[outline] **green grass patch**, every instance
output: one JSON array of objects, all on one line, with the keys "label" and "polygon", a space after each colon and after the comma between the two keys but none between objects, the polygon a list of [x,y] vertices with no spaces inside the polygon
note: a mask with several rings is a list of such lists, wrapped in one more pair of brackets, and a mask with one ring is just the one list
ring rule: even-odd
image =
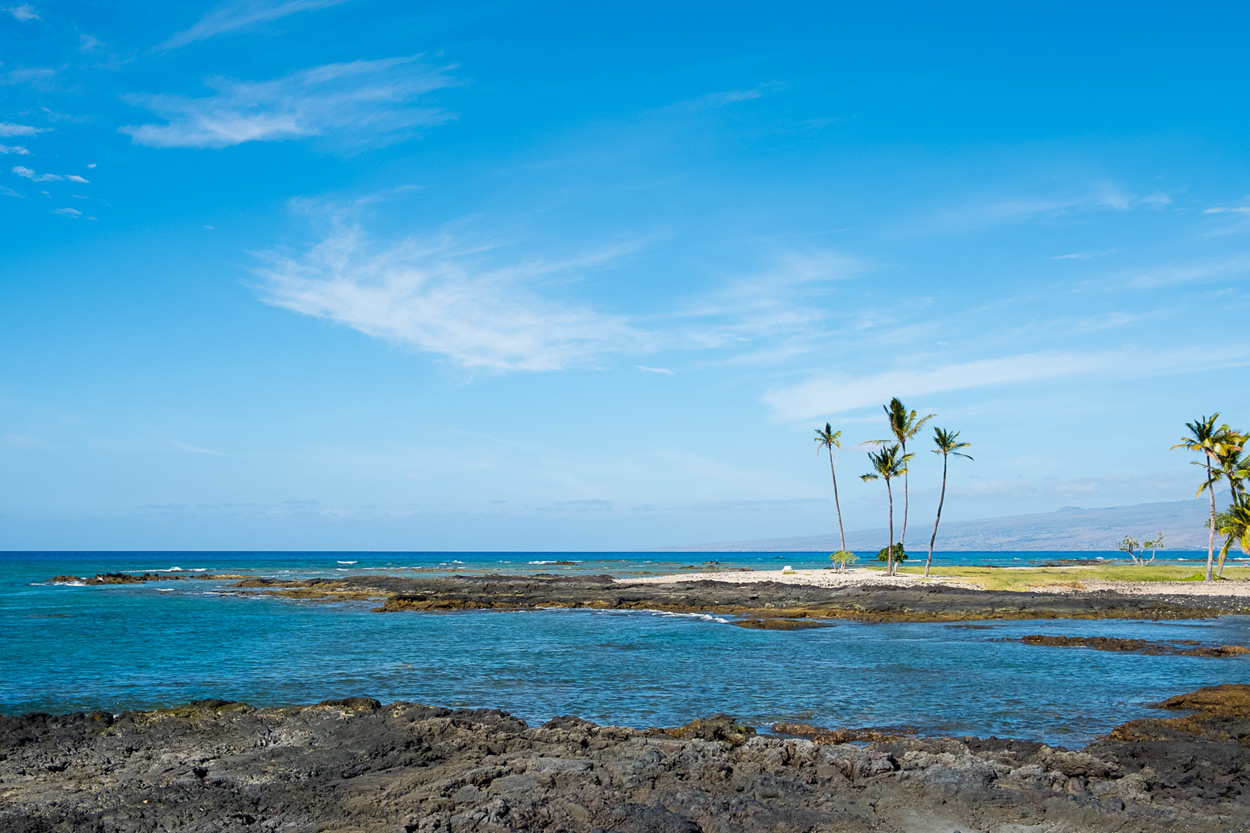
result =
[{"label": "green grass patch", "polygon": [[[1032,568],[956,566],[933,566],[931,576],[964,580],[990,590],[1009,590],[1022,591],[1035,587],[1077,587],[1083,580],[1098,580],[1142,582],[1199,581],[1205,579],[1205,566],[1168,564],[1137,565],[1124,563],[1102,563],[1085,566],[1044,567]],[[1226,565],[1224,579],[1246,578],[1250,570],[1243,566]],[[896,572],[906,575],[923,575],[923,565],[904,565]]]}]

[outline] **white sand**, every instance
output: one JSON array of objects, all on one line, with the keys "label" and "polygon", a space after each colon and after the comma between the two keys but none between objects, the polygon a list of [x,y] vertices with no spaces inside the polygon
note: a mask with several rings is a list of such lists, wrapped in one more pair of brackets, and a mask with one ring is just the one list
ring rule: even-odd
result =
[{"label": "white sand", "polygon": [[747,584],[771,581],[788,584],[811,585],[823,587],[843,587],[865,583],[898,586],[936,584],[976,588],[972,584],[952,579],[906,575],[887,577],[880,571],[855,568],[842,572],[825,569],[795,570],[789,573],[777,570],[696,572],[626,579],[619,579],[631,583],[668,584],[689,581],[708,580],[740,584]]},{"label": "white sand", "polygon": [[[863,584],[899,586],[940,585],[980,589],[975,583],[953,579],[912,575],[885,576],[881,571],[857,568],[842,572],[826,569],[798,570],[788,573],[779,570],[695,572],[617,580],[622,582],[652,584],[669,584],[687,581],[709,580],[737,584],[749,584],[767,581],[834,588]],[[1134,595],[1214,596],[1250,597],[1250,568],[1230,565],[1224,570],[1227,580],[1212,582],[1130,582],[1072,578],[1080,583],[1080,588],[1057,586],[1039,586],[1031,589],[1060,594],[1105,591]],[[1028,569],[1007,567],[1001,569]]]}]

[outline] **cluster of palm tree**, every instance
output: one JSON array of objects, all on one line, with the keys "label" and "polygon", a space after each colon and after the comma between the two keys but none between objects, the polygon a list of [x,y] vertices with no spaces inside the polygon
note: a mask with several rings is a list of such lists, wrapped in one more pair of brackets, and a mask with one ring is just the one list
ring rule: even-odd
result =
[{"label": "cluster of palm tree", "polygon": [[[860,477],[864,481],[884,480],[886,486],[889,510],[889,545],[881,550],[880,558],[886,563],[887,573],[895,575],[897,564],[907,557],[904,545],[908,522],[909,504],[908,471],[915,454],[907,452],[907,445],[935,415],[920,417],[915,410],[908,410],[896,396],[883,408],[887,416],[892,437],[881,440],[872,440],[862,444],[876,446],[878,450],[867,452],[872,471]],[[950,455],[973,459],[959,450],[971,445],[958,440],[959,432],[934,428],[934,452],[943,456],[942,488],[925,568],[925,577],[929,575],[937,532],[945,497],[948,462]],[[837,486],[834,448],[841,448],[841,431],[833,431],[831,424],[826,423],[824,430],[816,429],[818,450],[828,450],[841,543],[841,549],[834,557],[847,554]],[[894,507],[892,481],[901,476],[903,480],[904,494],[901,532],[896,544],[894,532]]]},{"label": "cluster of palm tree", "polygon": [[[1192,463],[1203,468],[1205,475],[1197,493],[1200,497],[1205,490],[1210,497],[1209,539],[1206,581],[1222,575],[1227,554],[1235,542],[1245,554],[1250,555],[1250,499],[1247,495],[1246,482],[1250,477],[1250,460],[1243,458],[1244,448],[1250,435],[1233,429],[1226,424],[1217,424],[1220,414],[1216,413],[1186,424],[1189,434],[1172,448],[1182,448],[1199,453],[1202,458]],[[1230,495],[1230,505],[1223,513],[1217,513],[1215,491],[1222,483],[1227,484]],[[1215,536],[1217,532],[1225,536],[1216,564],[1215,549]]]}]

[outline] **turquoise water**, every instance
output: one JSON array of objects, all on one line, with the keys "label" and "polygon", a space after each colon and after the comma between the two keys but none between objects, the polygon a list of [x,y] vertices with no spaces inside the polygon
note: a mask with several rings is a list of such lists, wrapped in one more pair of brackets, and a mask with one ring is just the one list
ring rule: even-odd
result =
[{"label": "turquoise water", "polygon": [[[315,603],[220,594],[226,583],[203,581],[96,587],[46,585],[51,575],[180,568],[271,575],[334,575],[366,569],[478,572],[556,571],[669,572],[708,560],[739,566],[824,566],[818,554],[400,554],[0,553],[0,712],[157,708],[204,697],[235,699],[259,705],[297,704],[354,694],[451,706],[500,707],[534,723],[562,713],[624,726],[675,725],[722,710],[761,728],[778,721],[857,726],[908,723],[929,734],[996,734],[1076,746],[1130,718],[1149,714],[1146,704],[1199,686],[1250,681],[1250,657],[1223,659],[1121,655],[1087,650],[1042,648],[1002,641],[1030,633],[1115,636],[1250,644],[1250,619],[1243,617],[1178,622],[1048,621],[987,623],[973,628],[940,624],[854,624],[801,632],[757,631],[731,627],[718,617],[603,611],[475,612],[452,614],[373,614],[368,603]],[[1013,563],[1018,554],[944,554],[945,563]],[[1057,554],[1027,554],[1025,562],[1052,560]],[[532,564],[557,560],[579,561],[576,565]]]}]

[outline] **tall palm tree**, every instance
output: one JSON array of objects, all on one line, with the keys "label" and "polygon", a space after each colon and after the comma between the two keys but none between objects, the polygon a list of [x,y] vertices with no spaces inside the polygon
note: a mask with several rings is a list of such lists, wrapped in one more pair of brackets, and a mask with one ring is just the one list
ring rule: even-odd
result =
[{"label": "tall palm tree", "polygon": [[886,484],[889,503],[889,527],[890,541],[887,550],[887,568],[889,576],[894,574],[894,542],[893,505],[891,480],[900,475],[906,476],[907,464],[913,455],[902,454],[900,443],[883,448],[876,453],[867,452],[874,471],[860,477],[864,481],[883,479]]},{"label": "tall palm tree", "polygon": [[[1250,437],[1237,431],[1228,430],[1220,434],[1216,452],[1217,464],[1211,471],[1212,477],[1226,479],[1230,492],[1230,508],[1227,514],[1231,518],[1235,518],[1237,509],[1247,505],[1247,497],[1245,489],[1245,481],[1250,475],[1250,461],[1243,457],[1244,446]],[[1217,562],[1216,576],[1221,578],[1227,554],[1232,541],[1231,534],[1229,538],[1221,549]],[[1221,532],[1225,534],[1225,530],[1221,528]]]},{"label": "tall palm tree", "polygon": [[964,442],[958,442],[959,431],[952,432],[935,426],[934,433],[934,442],[937,447],[930,451],[943,455],[943,468],[941,493],[924,573],[926,579],[930,574],[930,567],[939,523],[944,502],[947,474],[948,457],[952,455],[972,460],[971,456],[960,452],[959,449],[970,447],[970,443]]},{"label": "tall palm tree", "polygon": [[1213,476],[1212,463],[1218,460],[1218,454],[1223,445],[1219,436],[1229,431],[1227,425],[1215,426],[1220,414],[1216,412],[1209,417],[1204,416],[1192,423],[1185,423],[1191,434],[1183,439],[1171,449],[1182,448],[1200,453],[1203,458],[1199,461],[1191,461],[1196,465],[1204,466],[1207,477],[1196,493],[1200,496],[1205,489],[1210,494],[1210,527],[1206,581],[1213,581],[1214,553],[1214,538],[1216,530],[1216,508],[1214,490],[1215,479]]},{"label": "tall palm tree", "polygon": [[[883,409],[887,415],[893,438],[899,445],[903,455],[907,456],[906,445],[935,414],[931,414],[919,419],[916,410],[908,411],[899,398],[895,397]],[[900,545],[904,544],[908,521],[909,499],[908,477],[904,468],[904,505],[902,529],[899,541]],[[883,445],[891,441],[891,439],[872,441],[878,445]]]},{"label": "tall palm tree", "polygon": [[841,448],[840,441],[841,431],[833,432],[830,425],[827,421],[823,431],[817,428],[815,440],[818,452],[822,449],[826,449],[829,455],[835,502],[835,508],[837,513],[841,544],[841,551],[846,552],[845,538],[838,494],[834,456],[832,452],[834,448]]}]

